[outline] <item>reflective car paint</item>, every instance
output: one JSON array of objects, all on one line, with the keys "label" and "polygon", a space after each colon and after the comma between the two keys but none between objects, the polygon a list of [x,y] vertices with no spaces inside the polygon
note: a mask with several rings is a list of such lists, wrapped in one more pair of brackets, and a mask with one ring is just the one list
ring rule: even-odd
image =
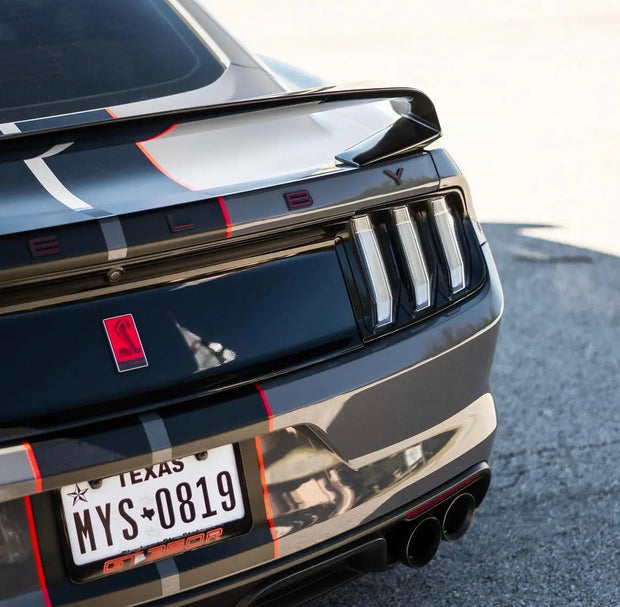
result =
[{"label": "reflective car paint", "polygon": [[[12,335],[17,339],[47,331],[50,313],[89,308],[96,318],[103,346],[85,354],[97,364],[77,375],[76,413],[44,419],[16,413],[2,428],[5,437],[0,448],[0,503],[15,510],[15,524],[26,539],[22,573],[27,581],[12,594],[32,605],[179,604],[198,599],[218,601],[223,590],[235,590],[235,603],[267,577],[322,556],[362,535],[379,531],[443,490],[486,468],[497,422],[487,382],[504,301],[488,245],[482,247],[488,272],[484,286],[458,304],[416,324],[362,345],[333,245],[286,259],[267,256],[258,266],[235,262],[218,281],[242,275],[270,274],[274,280],[262,280],[265,294],[273,283],[291,285],[279,302],[260,308],[261,318],[289,318],[275,343],[267,332],[254,343],[259,324],[246,334],[242,348],[210,330],[234,327],[234,315],[226,307],[227,297],[208,297],[215,281],[183,272],[170,279],[139,283],[131,275],[125,287],[107,282],[87,291],[89,301],[66,305],[48,299],[33,305],[34,311],[4,306],[2,320],[40,319]],[[484,236],[475,219],[466,182],[443,150],[420,152],[372,167],[334,166],[325,174],[309,170],[301,183],[288,183],[295,173],[258,183],[241,179],[217,184],[217,195],[191,197],[193,191],[171,179],[173,159],[156,158],[156,149],[131,139],[114,143],[131,172],[96,146],[61,150],[40,160],[59,169],[85,202],[101,213],[134,212],[123,217],[82,216],[48,194],[21,159],[10,162],[15,203],[2,222],[14,232],[0,258],[9,260],[2,277],[27,283],[48,270],[59,273],[95,263],[112,273],[110,251],[123,251],[131,259],[239,240],[239,247],[247,246],[246,237],[274,238],[278,231],[348,217],[355,213],[452,187],[463,198],[464,214],[484,244]],[[158,562],[78,585],[69,564],[54,491],[64,485],[101,478],[232,443],[238,444],[253,524],[249,533]],[[90,405],[106,390],[117,395],[119,386],[145,394],[144,380],[131,380],[146,369],[122,375],[115,372],[99,315],[131,313],[145,286],[159,295],[144,305],[138,326],[150,359],[151,343],[159,343],[159,382],[176,368],[184,378],[225,371],[250,359],[293,343],[303,331],[295,323],[313,319],[308,333],[325,339],[330,355],[308,359],[301,366],[272,368],[261,376],[259,385],[225,385],[211,393],[201,380],[180,391],[177,378],[170,379],[170,389],[158,389],[133,399],[136,411],[110,395],[111,408],[93,409],[87,419],[77,407],[80,395]],[[217,27],[212,29],[215,42],[232,59],[228,71],[210,90],[216,97],[240,94],[243,79],[237,65],[249,66],[247,91],[273,93],[281,85]],[[44,338],[31,350],[25,338],[17,373],[34,357],[52,389],[55,351]],[[123,181],[124,189],[110,189],[98,202],[105,206],[111,197],[133,197],[133,206],[98,208],[81,195],[108,187],[111,179]],[[289,209],[284,194],[306,188],[314,203],[300,209]],[[50,234],[23,230],[49,227],[64,257],[32,256],[48,247]],[[322,310],[337,302],[339,320],[326,318],[312,302],[318,291],[330,300]],[[140,199],[140,183],[154,197],[163,177],[167,200],[159,210],[149,197]],[[30,414],[41,409],[24,374],[11,397],[20,400],[20,388],[30,390]],[[92,155],[81,177],[62,158]],[[22,215],[17,201],[32,192],[41,215],[29,211]],[[52,344],[74,344],[76,334],[67,332],[64,320]],[[165,301],[187,309],[190,319],[165,316]],[[179,1],[203,24],[209,23],[198,3]],[[87,246],[70,240],[73,228],[89,234]],[[96,161],[109,173],[96,186]],[[73,365],[82,349],[72,348],[67,366]],[[176,128],[153,141],[172,141]],[[333,335],[346,336],[345,342],[334,349]],[[78,334],[90,335],[86,316]],[[219,301],[212,315],[205,299]],[[98,381],[96,373],[105,367],[110,373]],[[252,301],[238,302],[247,311]],[[332,280],[320,280],[325,270]],[[142,141],[161,132],[144,134]]]},{"label": "reflective car paint", "polygon": [[[462,411],[463,396],[456,390],[440,395],[429,394],[426,400],[411,404],[408,394],[419,394],[429,372],[455,377],[456,382],[465,378],[457,370],[473,356],[491,356],[497,333],[497,323],[490,330],[470,333],[469,339],[455,341],[452,357],[438,356],[423,359],[421,366],[412,363],[406,348],[401,357],[389,358],[395,367],[405,364],[405,370],[391,380],[401,400],[393,405],[409,409],[419,424],[401,444],[394,445],[388,436],[355,457],[341,455],[340,447],[363,418],[358,408],[342,407],[340,397],[323,398],[324,384],[314,383],[316,394],[310,396],[304,370],[289,376],[287,383],[293,388],[298,380],[297,400],[290,400],[288,413],[272,411],[275,432],[269,432],[268,415],[258,389],[247,389],[239,401],[230,394],[208,399],[202,407],[191,401],[161,416],[171,445],[155,451],[146,439],[136,440],[143,431],[140,419],[125,440],[119,440],[118,427],[87,437],[82,429],[74,431],[75,439],[32,444],[42,468],[44,490],[81,480],[87,470],[94,478],[171,457],[180,457],[231,441],[241,442],[249,495],[260,496],[260,483],[254,437],[260,435],[265,461],[265,474],[281,557],[315,544],[317,537],[326,539],[368,521],[403,504],[408,503],[489,456],[495,425],[494,405],[488,394],[488,378],[481,368],[472,408]],[[242,562],[247,566],[275,558],[263,498],[257,498],[252,508],[255,531],[217,546],[175,557],[182,590],[237,572]],[[131,588],[144,596],[152,596],[149,585],[140,582],[144,575],[137,570],[107,579],[107,591],[95,580],[87,586],[93,606],[114,596],[113,588]],[[316,492],[290,489],[311,475],[310,464],[332,483],[344,483],[340,489],[330,489],[316,502]],[[303,463],[307,468],[301,478],[284,480],[278,470],[288,470],[275,463],[298,450],[312,456]],[[71,590],[60,573],[56,582],[53,574],[47,578],[52,598],[56,596],[65,604],[72,594],[76,600],[87,588]],[[482,313],[490,299],[486,291],[471,302],[473,317],[484,327],[488,317]],[[396,398],[382,381],[369,396],[369,406]],[[364,377],[364,358],[353,353],[342,358],[343,372],[347,365],[358,365],[357,379]],[[259,557],[253,548],[242,548],[256,541],[262,528],[265,551],[270,545],[270,556]],[[501,311],[501,292],[493,279],[493,297],[499,306],[487,313],[497,320]],[[53,473],[49,467],[68,461],[75,462],[74,472]],[[267,382],[261,384],[272,407],[277,407],[277,391]],[[324,372],[332,372],[335,383],[340,374],[346,384],[348,373],[336,373],[341,365],[323,364]],[[47,544],[42,556],[48,572],[50,559],[58,559],[52,546]],[[324,412],[339,411],[333,423],[320,422]],[[240,423],[244,409],[261,425]],[[406,376],[415,382],[406,391],[396,388]],[[436,408],[439,401],[456,411],[454,419],[449,419],[444,408]],[[119,453],[115,462],[103,463],[110,448]],[[32,501],[43,509],[48,491]],[[377,486],[377,472],[383,469],[388,476]],[[370,425],[364,423],[366,440],[374,436]],[[411,333],[404,341],[413,346],[418,336]],[[361,500],[370,491],[378,491],[374,500]],[[88,469],[86,457],[101,463]],[[331,469],[341,470],[338,476],[324,476]],[[401,336],[395,335],[387,339],[392,346]],[[130,450],[144,455],[127,458]],[[331,394],[343,391],[334,384]],[[204,428],[211,428],[213,433],[207,438]],[[236,557],[223,558],[232,549]],[[366,392],[361,384],[354,394]],[[291,490],[297,498],[293,503],[289,497]],[[317,405],[299,406],[309,400]],[[258,523],[262,511],[264,527]],[[400,466],[387,465],[400,460]],[[130,431],[128,420],[122,425]],[[292,528],[289,519],[298,521]],[[97,600],[100,592],[109,593]],[[423,459],[417,457],[422,449]]]}]

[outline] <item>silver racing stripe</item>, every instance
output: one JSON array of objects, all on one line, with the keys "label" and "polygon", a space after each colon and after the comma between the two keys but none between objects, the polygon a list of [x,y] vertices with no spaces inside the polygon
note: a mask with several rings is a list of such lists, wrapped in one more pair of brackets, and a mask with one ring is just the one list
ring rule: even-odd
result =
[{"label": "silver racing stripe", "polygon": [[[171,445],[168,433],[163,420],[157,413],[150,412],[138,416],[141,422],[151,449],[153,453],[153,463],[168,461],[172,458]],[[177,566],[173,558],[169,558],[156,562],[157,570],[161,580],[161,592],[163,597],[169,596],[180,592],[180,578]]]},{"label": "silver racing stripe", "polygon": [[112,261],[126,258],[127,254],[127,244],[120,220],[116,217],[108,217],[98,220],[105,240],[108,251],[108,260]]},{"label": "silver racing stripe", "polygon": [[152,452],[154,464],[166,462],[172,460],[172,452],[170,439],[164,422],[160,415],[153,412],[149,412],[139,416]]},{"label": "silver racing stripe", "polygon": [[47,158],[56,155],[69,148],[74,142],[67,142],[62,144],[58,144],[54,146],[47,151],[40,155],[39,158]]},{"label": "silver racing stripe", "polygon": [[175,562],[174,558],[170,558],[155,562],[161,581],[161,590],[163,598],[180,592],[180,578],[178,569]]},{"label": "silver racing stripe", "polygon": [[36,482],[26,449],[23,445],[18,445],[0,449],[0,503],[36,492]]},{"label": "silver racing stripe", "polygon": [[[71,192],[56,176],[44,160],[68,149],[74,143],[66,142],[55,145],[45,152],[34,158],[23,160],[26,165],[45,190],[58,201],[71,210],[82,213],[98,219],[108,252],[108,260],[112,261],[127,258],[127,245],[122,226],[118,218],[111,216],[108,212],[97,209]],[[20,128],[14,123],[2,123],[0,127],[0,133],[7,135],[21,133]]]},{"label": "silver racing stripe", "polygon": [[[80,212],[87,211],[95,211],[94,207],[77,197],[64,186],[47,165],[44,158],[51,156],[55,148],[57,148],[54,153],[58,153],[61,146],[55,146],[43,154],[34,158],[24,160],[26,165],[44,188],[57,200],[72,210]],[[0,125],[0,132],[6,135],[21,133],[21,131],[15,123],[5,123]]]},{"label": "silver racing stripe", "polygon": [[21,133],[22,132],[19,128],[15,123],[0,123],[0,133],[4,134],[5,135]]}]

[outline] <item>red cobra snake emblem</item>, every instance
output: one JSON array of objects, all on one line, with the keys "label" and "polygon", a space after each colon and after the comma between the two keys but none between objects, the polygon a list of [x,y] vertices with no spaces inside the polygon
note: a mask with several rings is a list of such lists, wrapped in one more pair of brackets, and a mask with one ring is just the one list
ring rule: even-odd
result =
[{"label": "red cobra snake emblem", "polygon": [[129,321],[121,319],[116,322],[114,326],[114,331],[123,341],[126,347],[120,348],[119,354],[123,356],[128,356],[141,353],[141,350],[136,346],[128,332],[128,327],[132,327]]}]

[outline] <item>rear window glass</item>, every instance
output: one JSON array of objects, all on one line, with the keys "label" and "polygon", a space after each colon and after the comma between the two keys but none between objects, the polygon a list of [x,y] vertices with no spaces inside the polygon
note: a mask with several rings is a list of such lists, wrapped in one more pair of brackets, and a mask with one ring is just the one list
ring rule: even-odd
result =
[{"label": "rear window glass", "polygon": [[183,92],[205,86],[218,78],[225,69],[197,36],[164,0],[0,0],[0,122],[9,122],[110,106]]}]

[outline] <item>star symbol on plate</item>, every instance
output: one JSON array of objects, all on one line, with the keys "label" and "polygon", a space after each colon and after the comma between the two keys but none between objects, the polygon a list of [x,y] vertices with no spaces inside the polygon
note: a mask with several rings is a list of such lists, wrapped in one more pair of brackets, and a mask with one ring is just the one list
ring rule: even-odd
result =
[{"label": "star symbol on plate", "polygon": [[87,499],[85,495],[88,490],[88,487],[81,489],[77,483],[73,492],[67,494],[68,496],[73,498],[73,506],[75,506],[78,501],[82,501],[87,503]]}]

